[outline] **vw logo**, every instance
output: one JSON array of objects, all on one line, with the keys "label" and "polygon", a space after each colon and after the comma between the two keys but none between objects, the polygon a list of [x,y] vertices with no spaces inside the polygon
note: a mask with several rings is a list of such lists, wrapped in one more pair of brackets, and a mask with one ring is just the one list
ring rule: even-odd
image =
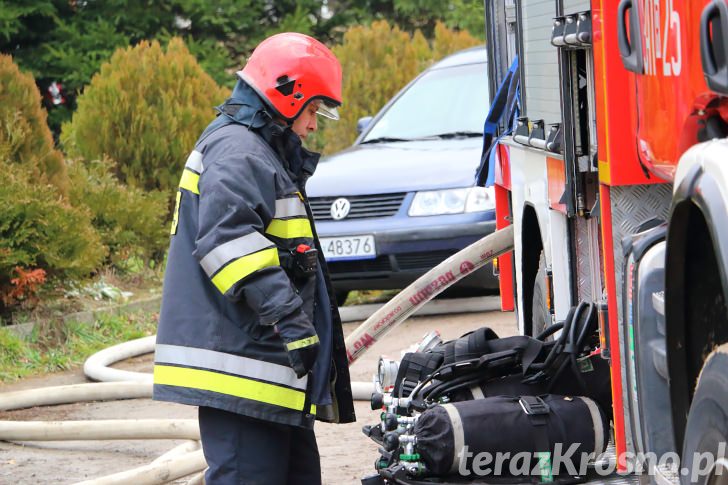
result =
[{"label": "vw logo", "polygon": [[338,198],[332,203],[330,211],[331,216],[335,220],[340,220],[345,218],[349,214],[351,206],[350,202],[345,198]]}]

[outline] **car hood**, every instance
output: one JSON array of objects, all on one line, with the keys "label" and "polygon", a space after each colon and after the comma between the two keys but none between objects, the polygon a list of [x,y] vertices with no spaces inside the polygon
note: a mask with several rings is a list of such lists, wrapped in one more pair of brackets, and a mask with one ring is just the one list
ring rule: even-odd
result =
[{"label": "car hood", "polygon": [[474,184],[475,170],[479,164],[482,147],[482,138],[466,138],[464,139],[413,141],[356,145],[334,155],[322,159],[312,177],[307,183],[307,192],[310,197],[345,195],[356,195],[438,189],[470,186]]}]

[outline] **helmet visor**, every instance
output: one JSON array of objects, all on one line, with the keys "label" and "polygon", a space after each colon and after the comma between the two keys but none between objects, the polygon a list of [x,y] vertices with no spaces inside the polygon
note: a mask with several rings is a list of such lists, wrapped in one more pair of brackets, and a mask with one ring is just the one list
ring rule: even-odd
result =
[{"label": "helmet visor", "polygon": [[332,103],[326,101],[322,101],[319,105],[317,110],[317,114],[321,115],[327,118],[338,121],[340,118],[338,110],[336,106]]}]

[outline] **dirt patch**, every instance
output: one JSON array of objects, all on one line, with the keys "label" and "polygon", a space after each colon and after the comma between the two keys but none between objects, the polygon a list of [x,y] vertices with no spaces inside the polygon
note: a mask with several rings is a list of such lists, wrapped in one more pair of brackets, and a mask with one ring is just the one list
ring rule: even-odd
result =
[{"label": "dirt patch", "polygon": [[[130,441],[81,441],[16,443],[0,442],[0,483],[29,484],[69,484],[145,465],[181,442],[177,440],[156,440]],[[516,331],[513,314],[496,312],[479,313],[411,318],[396,329],[351,366],[352,381],[369,381],[376,370],[376,364],[380,354],[398,360],[402,350],[419,341],[425,334],[434,329],[438,329],[444,339],[455,338],[468,331],[488,325],[502,336],[513,335]],[[361,433],[361,426],[377,422],[379,412],[370,410],[368,402],[356,402],[357,422],[345,425],[317,423],[316,430],[321,457],[324,483],[332,485],[358,484],[361,477],[372,472],[376,453],[376,445]],[[9,412],[0,412],[0,420],[92,420],[99,419],[196,418],[196,408],[142,399],[106,402],[81,403],[48,407],[40,407]],[[80,369],[76,371],[31,378],[16,383],[0,386],[1,392],[87,382]],[[132,370],[151,372],[153,358],[149,355],[128,360],[118,366]],[[352,332],[357,323],[345,324],[345,332]]]}]

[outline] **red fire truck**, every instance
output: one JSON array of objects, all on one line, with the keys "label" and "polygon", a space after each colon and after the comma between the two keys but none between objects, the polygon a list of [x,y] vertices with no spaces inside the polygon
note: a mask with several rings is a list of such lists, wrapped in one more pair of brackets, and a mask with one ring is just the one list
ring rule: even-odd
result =
[{"label": "red fire truck", "polygon": [[[491,90],[493,94],[511,72],[517,83],[509,83],[519,111],[512,124],[502,120],[501,131],[513,131],[499,139],[491,171],[496,189],[498,227],[514,224],[514,252],[498,259],[503,310],[516,310],[520,331],[534,336],[546,325],[565,318],[570,308],[585,300],[599,307],[602,355],[611,362],[614,440],[618,456],[628,453],[680,454],[687,468],[695,452],[719,453],[719,443],[728,441],[728,143],[728,8],[725,0],[489,0],[485,2]],[[652,479],[662,484],[680,481],[679,469],[663,466]],[[713,466],[728,481],[728,461],[719,458]],[[508,71],[516,57],[519,68]]]}]

